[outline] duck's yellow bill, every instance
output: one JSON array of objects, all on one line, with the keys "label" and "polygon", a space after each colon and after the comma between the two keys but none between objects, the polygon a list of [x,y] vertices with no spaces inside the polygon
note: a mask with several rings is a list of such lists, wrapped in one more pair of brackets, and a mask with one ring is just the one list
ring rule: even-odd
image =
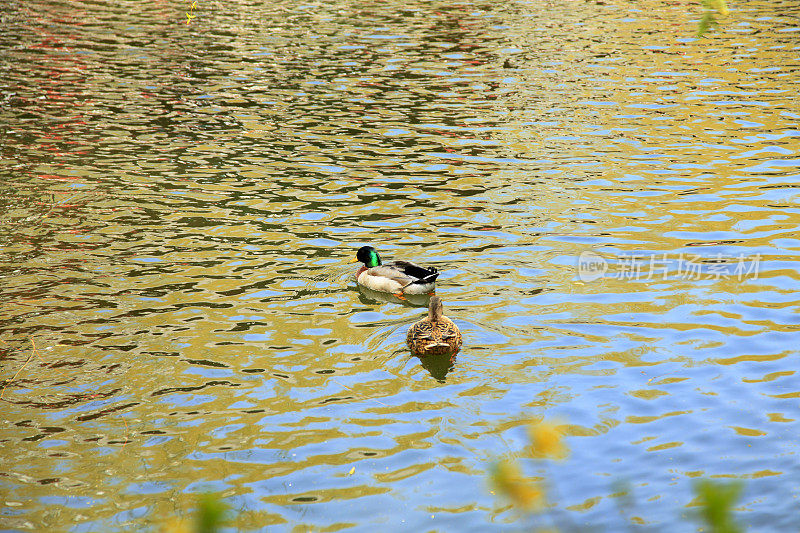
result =
[{"label": "duck's yellow bill", "polygon": [[351,263],[355,263],[360,261],[356,258],[353,258],[353,259],[348,262]]}]

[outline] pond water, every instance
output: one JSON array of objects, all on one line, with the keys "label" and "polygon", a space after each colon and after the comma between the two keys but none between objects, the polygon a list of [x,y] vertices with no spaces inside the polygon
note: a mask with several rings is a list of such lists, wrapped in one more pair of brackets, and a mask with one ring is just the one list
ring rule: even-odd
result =
[{"label": "pond water", "polygon": [[[0,385],[2,389],[0,528],[11,531],[123,531],[155,529],[173,518],[190,516],[199,492],[218,491],[233,510],[229,524],[236,529],[476,531],[547,527],[569,530],[695,531],[693,482],[702,477],[744,481],[736,517],[753,531],[795,531],[800,492],[798,363],[800,268],[800,40],[796,2],[738,2],[717,31],[695,40],[698,12],[694,3],[485,1],[265,2],[120,0],[115,2],[12,0],[0,5],[1,94],[0,119]],[[403,343],[407,326],[426,313],[420,306],[357,290],[350,261],[363,244],[372,244],[385,259],[408,258],[441,270],[437,292],[464,335],[464,348],[452,362],[412,358]],[[547,480],[549,510],[527,519],[488,487],[492,463],[515,458],[527,474]],[[528,448],[527,425],[541,419],[561,424],[569,454],[561,461],[535,459]]]}]

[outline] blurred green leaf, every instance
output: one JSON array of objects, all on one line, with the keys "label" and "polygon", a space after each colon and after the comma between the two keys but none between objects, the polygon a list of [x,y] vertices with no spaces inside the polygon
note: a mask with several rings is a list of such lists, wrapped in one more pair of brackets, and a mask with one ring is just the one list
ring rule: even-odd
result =
[{"label": "blurred green leaf", "polygon": [[698,25],[697,37],[701,37],[711,28],[717,26],[717,22],[712,11],[706,10],[704,13],[702,18]]},{"label": "blurred green leaf", "polygon": [[719,14],[725,16],[729,14],[729,9],[726,0],[700,0],[704,10],[703,16],[698,25],[697,37],[701,37],[710,29],[719,25],[714,15]]},{"label": "blurred green leaf", "polygon": [[197,533],[215,533],[217,532],[227,510],[226,504],[215,494],[204,494],[199,497],[196,519],[196,529]]},{"label": "blurred green leaf", "polygon": [[743,487],[741,482],[724,483],[707,480],[699,480],[695,485],[695,490],[701,506],[700,514],[712,533],[740,533],[742,530],[735,521],[732,511],[741,494]]}]

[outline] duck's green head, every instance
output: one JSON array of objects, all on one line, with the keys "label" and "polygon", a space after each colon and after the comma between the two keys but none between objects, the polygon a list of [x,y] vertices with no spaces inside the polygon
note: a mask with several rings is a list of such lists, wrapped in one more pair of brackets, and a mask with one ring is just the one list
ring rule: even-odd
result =
[{"label": "duck's green head", "polygon": [[381,265],[381,260],[377,252],[373,247],[369,246],[362,246],[358,251],[356,256],[356,260],[363,263],[368,268],[370,268]]}]

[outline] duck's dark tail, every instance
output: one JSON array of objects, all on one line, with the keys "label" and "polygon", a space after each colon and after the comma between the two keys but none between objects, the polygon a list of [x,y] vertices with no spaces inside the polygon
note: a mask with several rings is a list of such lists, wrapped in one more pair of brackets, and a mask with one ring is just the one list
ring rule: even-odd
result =
[{"label": "duck's dark tail", "polygon": [[435,281],[439,274],[438,270],[434,267],[424,267],[405,261],[397,261],[391,264],[399,269],[406,275],[414,279],[414,281],[408,284],[425,284],[432,283]]},{"label": "duck's dark tail", "polygon": [[439,272],[434,268],[427,268],[428,274],[414,281],[414,283],[419,284],[426,284],[435,282],[439,275]]}]

